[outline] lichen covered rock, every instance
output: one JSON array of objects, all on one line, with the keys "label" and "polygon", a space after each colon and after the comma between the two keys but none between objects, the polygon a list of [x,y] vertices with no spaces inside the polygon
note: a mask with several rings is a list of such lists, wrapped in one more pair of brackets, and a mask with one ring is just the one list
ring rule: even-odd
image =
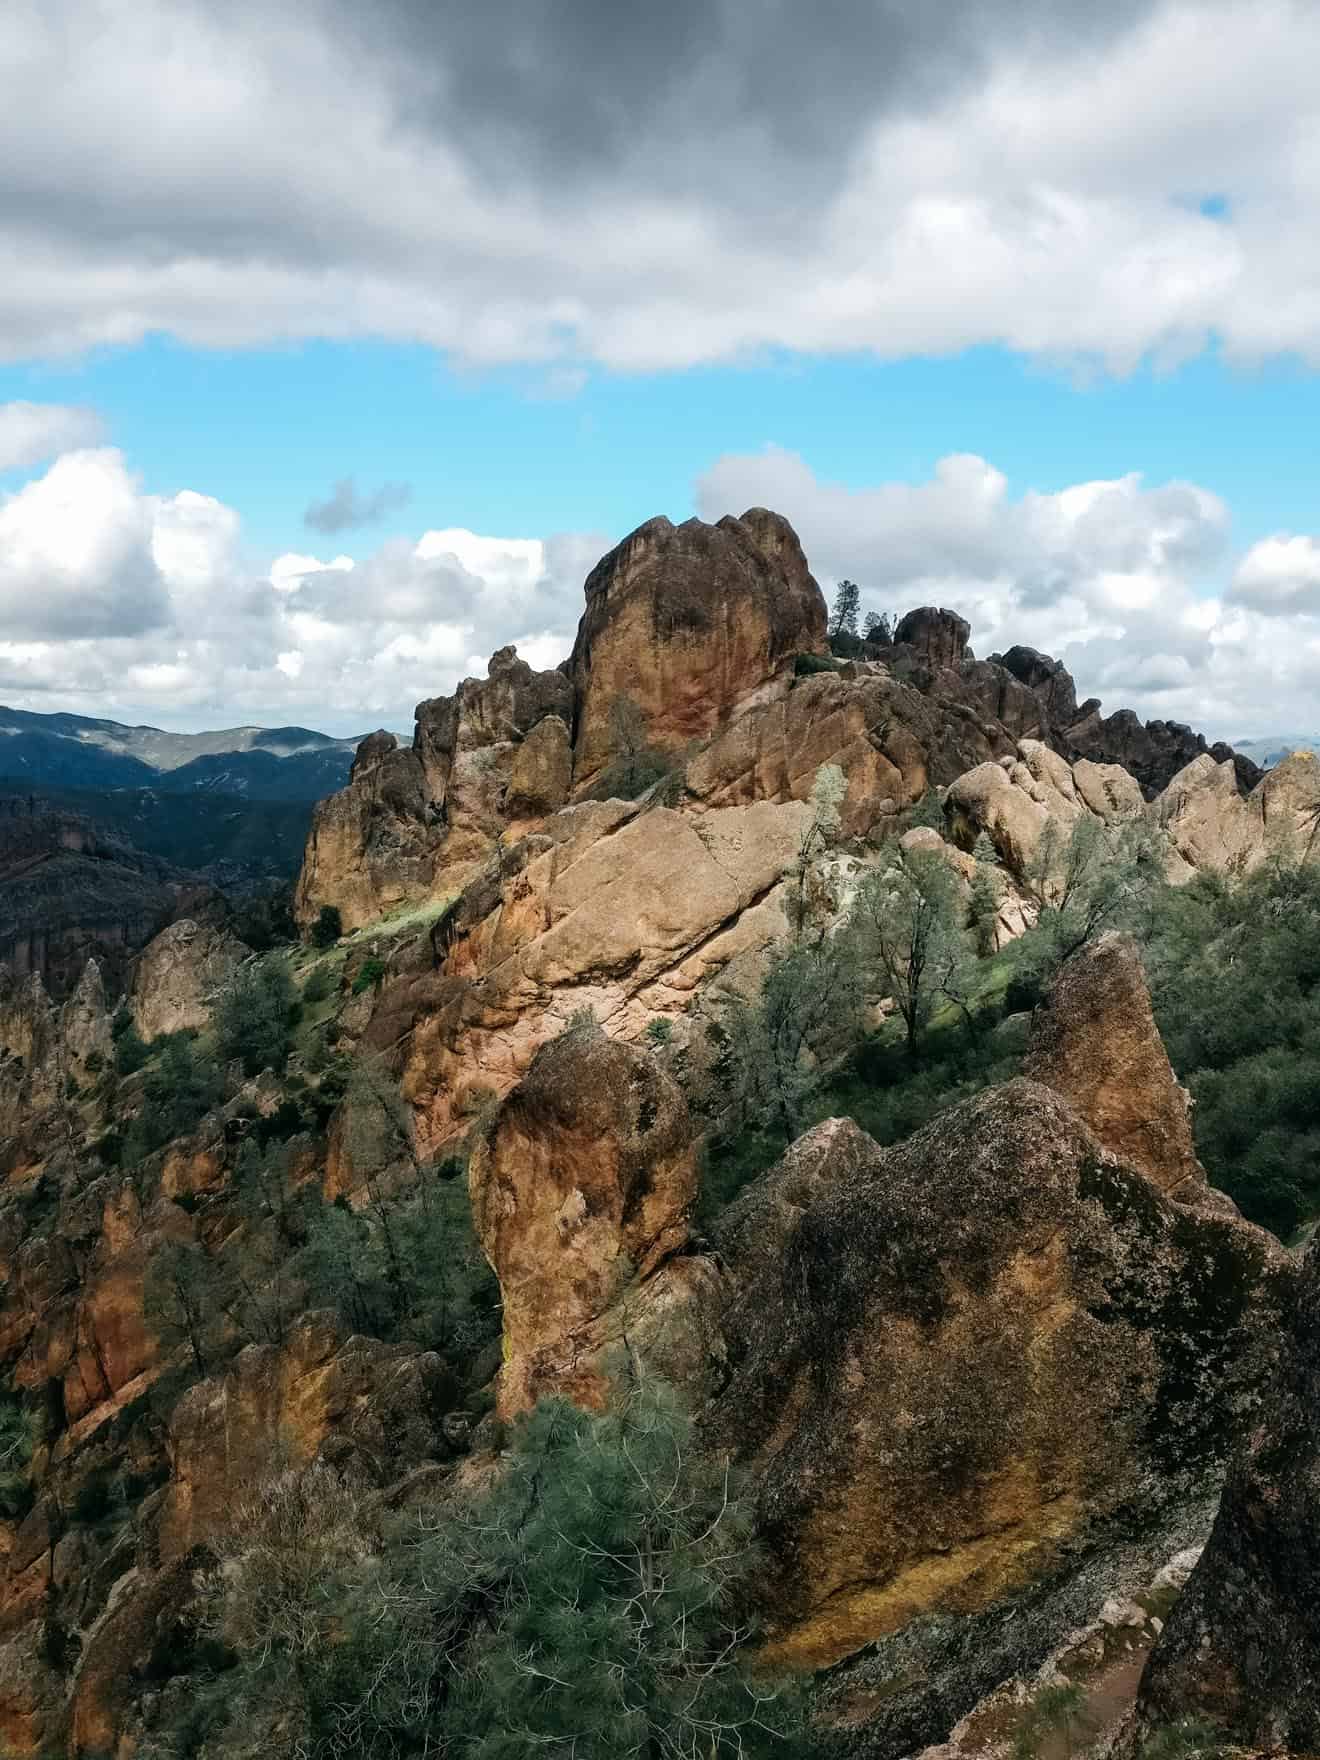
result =
[{"label": "lichen covered rock", "polygon": [[1263,1408],[1229,1474],[1213,1532],[1147,1666],[1139,1698],[1139,1719],[1149,1730],[1189,1718],[1213,1721],[1226,1736],[1250,1750],[1313,1753],[1320,1749],[1320,1256],[1313,1247],[1307,1255]]},{"label": "lichen covered rock", "polygon": [[161,1035],[186,1030],[201,1030],[208,1024],[216,997],[251,951],[234,936],[216,925],[183,919],[164,930],[145,947],[134,964],[128,1001],[138,1033],[148,1042]]}]

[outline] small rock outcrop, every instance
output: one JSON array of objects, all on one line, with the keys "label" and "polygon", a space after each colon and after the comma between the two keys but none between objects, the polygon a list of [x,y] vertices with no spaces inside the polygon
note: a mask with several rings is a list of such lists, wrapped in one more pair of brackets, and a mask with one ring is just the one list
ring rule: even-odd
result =
[{"label": "small rock outcrop", "polygon": [[1064,1096],[1104,1148],[1175,1200],[1195,1204],[1208,1194],[1206,1175],[1195,1154],[1190,1116],[1190,1097],[1176,1080],[1156,1026],[1138,949],[1128,935],[1109,932],[1081,949],[1063,966],[1050,992],[1034,1014],[1023,1074]]},{"label": "small rock outcrop", "polygon": [[1313,1246],[1307,1255],[1264,1407],[1230,1473],[1213,1531],[1149,1661],[1139,1692],[1139,1719],[1150,1730],[1189,1718],[1211,1721],[1229,1739],[1247,1750],[1307,1754],[1320,1751],[1320,1255]]},{"label": "small rock outcrop", "polygon": [[598,1408],[632,1351],[658,1366],[697,1368],[690,1350],[676,1366],[669,1319],[687,1309],[692,1280],[711,1275],[702,1262],[675,1258],[689,1241],[689,1215],[698,1190],[695,1140],[682,1092],[650,1057],[588,1025],[576,1025],[540,1050],[523,1080],[503,1103],[471,1159],[470,1185],[477,1235],[501,1283],[506,1348],[498,1386],[498,1411],[509,1418],[549,1393]]},{"label": "small rock outcrop", "polygon": [[574,785],[579,796],[593,788],[614,754],[610,718],[614,703],[628,698],[640,709],[652,747],[676,755],[694,741],[706,739],[740,710],[764,696],[788,691],[796,654],[825,649],[826,607],[792,527],[782,516],[757,508],[710,525],[693,518],[676,527],[664,516],[646,522],[599,562],[585,583],[586,604],[569,667],[576,694]]},{"label": "small rock outcrop", "polygon": [[187,918],[171,925],[149,943],[134,962],[128,1000],[136,1029],[147,1043],[161,1035],[189,1029],[201,1030],[208,1024],[214,1001],[251,950],[221,927]]},{"label": "small rock outcrop", "polygon": [[945,815],[952,840],[969,850],[980,833],[987,833],[1007,869],[1021,878],[1035,863],[1046,828],[1052,824],[1062,840],[1079,818],[1089,813],[1108,826],[1142,815],[1145,804],[1135,780],[1118,766],[1098,766],[1083,760],[1073,767],[1039,739],[1020,739],[1014,757],[983,763],[959,776],[946,791]]},{"label": "small rock outcrop", "polygon": [[1080,708],[1077,719],[1064,730],[1064,746],[1069,757],[1087,757],[1099,762],[1118,764],[1135,776],[1149,799],[1164,789],[1178,773],[1204,754],[1213,762],[1232,766],[1234,790],[1245,794],[1259,783],[1263,772],[1251,760],[1220,741],[1210,746],[1202,735],[1182,724],[1157,719],[1143,724],[1134,712],[1123,708],[1103,718],[1098,700],[1091,699]]},{"label": "small rock outcrop", "polygon": [[945,608],[921,607],[910,611],[901,618],[894,632],[894,644],[911,648],[918,657],[933,669],[957,669],[969,654],[970,624],[955,612]]}]

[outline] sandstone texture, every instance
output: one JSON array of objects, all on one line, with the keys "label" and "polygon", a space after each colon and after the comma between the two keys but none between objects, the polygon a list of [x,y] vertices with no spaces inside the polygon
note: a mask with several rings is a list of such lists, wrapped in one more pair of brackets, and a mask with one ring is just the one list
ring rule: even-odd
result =
[{"label": "sandstone texture", "polygon": [[677,1085],[644,1053],[583,1024],[541,1048],[523,1081],[505,1100],[472,1157],[469,1179],[478,1237],[500,1280],[504,1306],[505,1358],[499,1379],[498,1410],[509,1418],[550,1393],[589,1407],[600,1407],[627,1357],[630,1328],[645,1337],[666,1330],[646,1314],[656,1301],[683,1308],[686,1286],[674,1293],[671,1263],[688,1241],[690,1212],[697,1193],[696,1147],[685,1100]]},{"label": "sandstone texture", "polygon": [[619,698],[629,698],[640,710],[653,747],[678,754],[693,740],[703,740],[753,700],[788,691],[796,653],[824,650],[826,607],[792,527],[779,515],[757,508],[710,525],[694,519],[676,527],[663,516],[646,522],[599,562],[584,584],[586,604],[570,663],[577,705],[574,780],[579,795],[592,787],[612,757],[610,710]]},{"label": "sandstone texture", "polygon": [[1049,994],[1035,1012],[1024,1067],[1025,1075],[1064,1096],[1106,1149],[1173,1199],[1196,1204],[1206,1193],[1206,1177],[1194,1151],[1188,1094],[1176,1081],[1156,1026],[1138,949],[1129,936],[1109,932],[1083,948],[1064,965]]},{"label": "sandstone texture", "polygon": [[183,919],[164,930],[141,951],[133,965],[128,1001],[137,1031],[147,1043],[159,1036],[188,1029],[200,1030],[209,1024],[214,1001],[251,951],[233,935],[214,925]]},{"label": "sandstone texture", "polygon": [[1212,1535],[1154,1651],[1142,1681],[1138,1715],[1148,1730],[1189,1718],[1211,1721],[1232,1741],[1249,1750],[1305,1754],[1320,1751],[1320,1257],[1313,1247],[1306,1256],[1295,1302],[1288,1315],[1265,1403],[1231,1469]]}]

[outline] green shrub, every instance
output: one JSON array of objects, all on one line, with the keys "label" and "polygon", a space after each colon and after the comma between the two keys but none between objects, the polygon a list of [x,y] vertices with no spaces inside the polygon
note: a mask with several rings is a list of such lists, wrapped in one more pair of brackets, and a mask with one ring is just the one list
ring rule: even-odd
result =
[{"label": "green shrub", "polygon": [[295,997],[286,959],[278,955],[269,955],[240,967],[221,997],[215,1013],[215,1037],[220,1056],[225,1060],[240,1059],[245,1075],[253,1076],[268,1068],[281,1072],[292,1044],[290,1016]]},{"label": "green shrub", "polygon": [[319,963],[311,971],[303,987],[302,996],[304,1002],[311,1005],[316,1005],[330,998],[335,993],[336,983],[329,966]]},{"label": "green shrub", "polygon": [[377,957],[369,957],[362,965],[355,977],[352,986],[352,993],[357,996],[368,990],[379,986],[386,975],[387,969],[385,962]]},{"label": "green shrub", "polygon": [[839,671],[840,663],[832,654],[822,655],[804,652],[795,655],[794,664],[794,675],[798,678]]}]

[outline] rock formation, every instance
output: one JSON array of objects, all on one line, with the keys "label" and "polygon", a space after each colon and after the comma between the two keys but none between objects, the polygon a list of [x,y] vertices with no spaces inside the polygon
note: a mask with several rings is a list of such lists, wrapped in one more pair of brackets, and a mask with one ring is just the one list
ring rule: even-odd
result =
[{"label": "rock formation", "polygon": [[854,1126],[834,1121],[810,1133],[718,1222],[714,1239],[733,1286],[724,1319],[733,1374],[705,1419],[712,1438],[740,1461],[754,1491],[766,1561],[763,1594],[777,1622],[766,1660],[797,1669],[832,1669],[826,1702],[835,1721],[867,1730],[852,1752],[889,1756],[938,1736],[991,1685],[1039,1656],[1128,1570],[1195,1536],[1226,1454],[1249,1418],[1290,1276],[1286,1255],[1250,1225],[1173,1204],[1141,1173],[1105,1151],[1063,1097],[1037,1083],[1020,1080],[962,1103],[899,1147],[883,1151]]},{"label": "rock formation", "polygon": [[185,918],[167,927],[144,948],[133,964],[129,989],[129,1005],[137,1031],[147,1043],[161,1035],[190,1029],[199,1030],[208,1024],[215,999],[251,950],[223,928]]},{"label": "rock formation", "polygon": [[1320,1747],[1320,1256],[1313,1246],[1305,1259],[1295,1303],[1290,1310],[1265,1404],[1232,1468],[1209,1542],[1150,1659],[1141,1686],[1138,1716],[1148,1731],[1187,1718],[1211,1721],[1228,1740],[1254,1752],[1315,1753]]},{"label": "rock formation", "polygon": [[824,650],[826,607],[791,526],[779,515],[757,508],[710,526],[694,518],[676,527],[663,516],[644,523],[596,565],[585,583],[586,604],[570,663],[576,702],[574,781],[578,796],[592,788],[613,756],[610,717],[615,702],[629,698],[641,712],[650,743],[661,752],[680,753],[692,742],[705,739],[751,702],[788,691],[796,653]]},{"label": "rock formation", "polygon": [[1206,1177],[1194,1151],[1188,1094],[1176,1081],[1156,1026],[1137,947],[1129,936],[1109,932],[1083,948],[1065,964],[1034,1017],[1024,1067],[1025,1075],[1064,1096],[1104,1148],[1171,1198],[1194,1205],[1207,1196]]},{"label": "rock formation", "polygon": [[17,977],[36,972],[48,992],[61,999],[75,986],[89,958],[95,958],[116,994],[129,961],[141,946],[181,912],[196,909],[215,896],[200,877],[133,848],[124,838],[81,815],[36,798],[0,795],[0,965]]},{"label": "rock formation", "polygon": [[[404,904],[459,890],[515,817],[537,818],[565,803],[568,783],[564,744],[572,708],[572,688],[562,672],[534,672],[509,646],[492,656],[487,680],[465,679],[454,694],[418,704],[413,746],[401,750],[394,735],[381,730],[359,745],[348,787],[320,803],[315,813],[295,899],[298,920],[310,925],[323,905],[336,906],[346,929],[354,929]],[[525,741],[536,734],[534,747],[525,751]],[[559,724],[536,733],[546,720]]]},{"label": "rock formation", "polygon": [[586,1024],[574,1026],[539,1051],[525,1078],[503,1103],[471,1159],[470,1182],[477,1233],[500,1281],[504,1305],[505,1348],[497,1410],[509,1418],[552,1392],[597,1408],[630,1363],[668,1372],[706,1372],[699,1349],[691,1349],[687,1310],[709,1287],[713,1272],[705,1262],[677,1257],[688,1242],[690,1212],[697,1193],[696,1145],[683,1094],[651,1058]]},{"label": "rock formation", "polygon": [[40,1161],[42,1138],[55,1129],[51,1118],[97,1077],[111,1057],[112,1036],[100,966],[89,958],[75,989],[62,1006],[51,1000],[37,971],[22,982],[7,978],[0,970],[0,1172],[15,1173],[24,1163],[24,1155]]}]

